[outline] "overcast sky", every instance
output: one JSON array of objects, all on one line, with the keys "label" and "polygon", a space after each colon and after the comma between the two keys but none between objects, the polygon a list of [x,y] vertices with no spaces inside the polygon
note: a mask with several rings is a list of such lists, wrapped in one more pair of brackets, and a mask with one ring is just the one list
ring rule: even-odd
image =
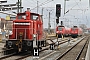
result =
[{"label": "overcast sky", "polygon": [[[32,12],[37,12],[37,8],[35,8],[37,5],[37,1],[38,1],[38,7],[39,5],[38,9],[38,13],[41,14],[42,14],[42,6],[44,9],[43,8],[44,13],[43,11],[44,17],[43,21],[44,19],[44,28],[48,28],[48,21],[49,17],[48,16],[50,15],[48,15],[50,11],[51,16],[50,14],[51,18],[50,16],[51,29],[52,28],[56,27],[54,25],[54,22],[56,25],[56,21],[55,18],[56,20],[55,13],[55,8],[56,4],[61,4],[61,9],[62,7],[61,12],[60,22],[61,20],[64,21],[64,25],[67,26],[71,27],[71,26],[75,25],[86,24],[89,28],[90,24],[89,21],[90,23],[89,18],[90,20],[89,16],[90,16],[89,4],[89,0],[80,0],[82,1],[78,0],[72,0],[66,1],[66,6],[65,11],[69,11],[68,10],[70,11],[64,15],[64,0],[27,0],[22,0],[22,6],[24,7],[23,10],[24,11],[27,9],[25,8],[30,8]],[[7,3],[15,3],[19,0],[7,0]],[[5,15],[4,15],[0,17],[5,17]]]}]

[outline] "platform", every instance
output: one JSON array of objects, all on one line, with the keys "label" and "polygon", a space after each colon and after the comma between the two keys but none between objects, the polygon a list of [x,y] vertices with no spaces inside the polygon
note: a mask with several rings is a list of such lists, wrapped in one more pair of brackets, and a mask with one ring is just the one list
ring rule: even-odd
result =
[{"label": "platform", "polygon": [[90,38],[89,41],[87,52],[86,55],[85,60],[90,60]]}]

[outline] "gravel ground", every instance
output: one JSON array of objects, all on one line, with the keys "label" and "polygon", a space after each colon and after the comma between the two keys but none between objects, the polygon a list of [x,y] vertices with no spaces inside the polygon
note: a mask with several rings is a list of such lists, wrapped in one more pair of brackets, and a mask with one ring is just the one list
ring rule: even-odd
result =
[{"label": "gravel ground", "polygon": [[75,60],[75,59],[77,56],[82,47],[86,41],[85,39],[76,46],[74,47],[76,48],[74,48],[69,52],[62,58],[59,60]]},{"label": "gravel ground", "polygon": [[88,42],[87,42],[82,54],[81,55],[79,59],[80,60],[85,60],[87,50],[89,41],[90,41],[90,38]]},{"label": "gravel ground", "polygon": [[[60,46],[58,50],[46,50],[40,53],[39,55],[39,59],[35,59],[32,57],[31,56],[27,58],[23,59],[24,60],[38,60],[43,57],[51,53],[52,52],[56,52],[50,56],[48,56],[44,59],[42,60],[55,60],[55,58],[56,58],[68,49],[73,45],[79,41],[80,40],[76,40],[80,38],[75,38],[77,39],[73,39],[69,44],[68,42],[61,45]],[[15,58],[20,57],[18,56],[14,57],[12,58]],[[68,60],[67,57],[66,60]],[[2,45],[4,44],[0,44]],[[1,47],[2,47],[3,46],[1,46]]]},{"label": "gravel ground", "polygon": [[[25,60],[30,60],[28,59],[33,60],[41,60],[39,59],[44,60],[55,60],[55,58],[56,58],[66,51],[68,49],[71,47],[73,46],[71,45],[73,45],[80,41],[80,40],[77,39],[81,39],[79,38],[75,38],[74,40],[73,38],[69,44],[68,42],[60,45],[59,48],[60,49],[54,50],[52,51],[56,53],[51,54],[51,55],[46,57],[46,55],[50,54],[51,53],[50,50],[46,50],[45,52],[40,53],[39,58],[40,59],[36,58],[38,59],[34,59],[30,57],[23,59],[23,60],[27,59]],[[57,48],[57,47],[56,46],[56,48]]]},{"label": "gravel ground", "polygon": [[4,50],[1,49],[4,48],[5,43],[0,43],[0,52]]}]

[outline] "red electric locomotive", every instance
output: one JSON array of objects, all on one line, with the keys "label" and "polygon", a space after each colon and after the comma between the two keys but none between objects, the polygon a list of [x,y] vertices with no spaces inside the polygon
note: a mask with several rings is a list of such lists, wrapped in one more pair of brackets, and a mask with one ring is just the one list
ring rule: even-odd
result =
[{"label": "red electric locomotive", "polygon": [[72,27],[74,28],[71,28],[70,34],[71,32],[71,37],[74,37],[81,36],[83,33],[82,29],[77,27],[77,26]]},{"label": "red electric locomotive", "polygon": [[[34,45],[37,44],[38,44],[38,48],[41,44],[41,46],[44,45],[44,41],[45,41],[43,38],[43,24],[41,15],[35,13],[31,13],[31,12],[27,10],[28,11],[26,11],[23,13],[18,13],[16,17],[16,20],[13,20],[13,29],[12,27],[13,31],[12,30],[13,34],[8,36],[10,37],[9,38],[6,42],[6,48],[10,49],[11,48],[12,48],[18,51],[18,52],[23,51],[32,51]],[[36,39],[33,38],[37,37],[36,38]]]},{"label": "red electric locomotive", "polygon": [[60,37],[59,38],[63,36],[69,36],[70,34],[70,28],[67,28],[63,26],[57,26],[56,29],[56,36]]}]

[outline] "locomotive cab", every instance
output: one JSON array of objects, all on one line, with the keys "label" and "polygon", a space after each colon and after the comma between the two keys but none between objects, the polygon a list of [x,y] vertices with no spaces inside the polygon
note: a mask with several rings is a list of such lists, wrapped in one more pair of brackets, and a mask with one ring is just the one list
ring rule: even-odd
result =
[{"label": "locomotive cab", "polygon": [[33,48],[34,42],[33,44],[34,39],[33,35],[36,35],[36,39],[38,42],[40,46],[40,41],[42,45],[44,43],[42,42],[43,40],[42,36],[43,38],[43,24],[42,20],[41,15],[34,13],[29,12],[31,11],[27,11],[23,13],[18,13],[15,20],[13,20],[13,29],[12,27],[13,31],[12,30],[13,34],[8,36],[10,37],[9,38],[6,42],[6,48],[10,49],[11,48],[12,48],[20,52],[21,51],[32,51],[33,49]]},{"label": "locomotive cab", "polygon": [[70,31],[71,29],[64,26],[57,26],[56,31],[56,36],[58,36],[58,38],[62,37],[62,38],[70,35]]},{"label": "locomotive cab", "polygon": [[63,26],[58,26],[56,29],[56,36],[59,38],[63,36],[65,31],[65,27]]},{"label": "locomotive cab", "polygon": [[77,38],[80,32],[80,28],[76,26],[73,26],[73,28],[71,28],[71,37],[75,38],[76,36]]}]

